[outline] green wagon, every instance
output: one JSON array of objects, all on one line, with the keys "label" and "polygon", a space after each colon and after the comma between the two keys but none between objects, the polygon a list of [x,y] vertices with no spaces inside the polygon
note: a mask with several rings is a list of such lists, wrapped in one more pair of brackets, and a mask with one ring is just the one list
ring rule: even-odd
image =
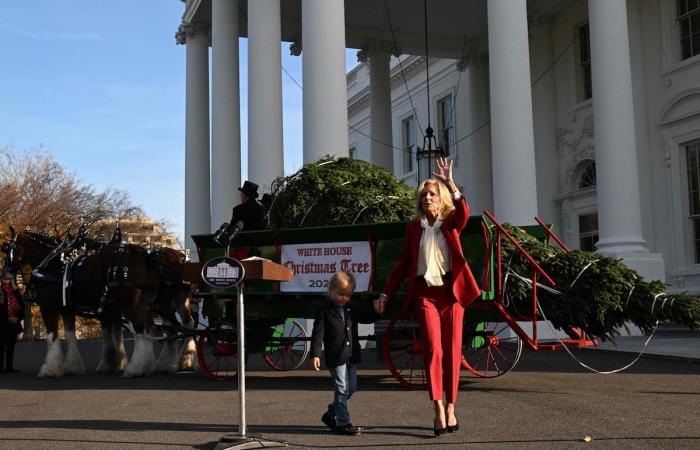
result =
[{"label": "green wagon", "polygon": [[[310,335],[298,319],[313,319],[317,308],[324,299],[328,280],[334,271],[342,268],[357,272],[358,288],[350,303],[361,323],[374,323],[375,334],[360,337],[375,342],[393,376],[404,386],[421,387],[427,382],[423,366],[423,347],[418,324],[409,313],[402,315],[403,291],[388,303],[384,317],[380,317],[372,310],[372,300],[378,296],[400,253],[406,223],[386,223],[245,232],[239,233],[231,243],[230,256],[240,259],[260,257],[294,268],[296,274],[294,283],[254,281],[245,285],[245,308],[246,352],[262,353],[269,365],[279,371],[299,368],[308,354]],[[530,337],[517,323],[523,320],[532,321],[536,331],[537,313],[531,311],[520,317],[513,316],[504,307],[500,284],[501,264],[498,251],[501,239],[510,238],[490,214],[490,218],[479,216],[471,217],[461,236],[464,254],[482,291],[481,297],[470,306],[465,314],[462,363],[465,376],[494,377],[510,372],[520,358],[524,342],[533,350],[544,348],[554,349],[559,344],[543,344]],[[223,380],[234,377],[237,372],[235,298],[235,289],[214,289],[201,282],[197,295],[204,299],[203,310],[209,321],[209,326],[198,335],[198,357],[203,371],[212,379]],[[212,239],[212,235],[194,235],[193,239],[197,245],[200,262],[224,254],[227,250]],[[547,230],[540,227],[525,227],[529,232],[542,239],[547,239]],[[572,346],[586,345],[585,337],[572,334]],[[363,256],[347,255],[355,250]]]}]

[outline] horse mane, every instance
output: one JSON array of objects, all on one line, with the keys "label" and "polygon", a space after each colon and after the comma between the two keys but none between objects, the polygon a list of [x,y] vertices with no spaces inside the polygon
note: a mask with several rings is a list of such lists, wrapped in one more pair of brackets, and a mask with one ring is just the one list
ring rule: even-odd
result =
[{"label": "horse mane", "polygon": [[58,246],[61,242],[57,237],[51,236],[46,233],[40,231],[32,230],[25,230],[23,233],[31,239],[32,239],[46,245],[53,246],[53,247]]}]

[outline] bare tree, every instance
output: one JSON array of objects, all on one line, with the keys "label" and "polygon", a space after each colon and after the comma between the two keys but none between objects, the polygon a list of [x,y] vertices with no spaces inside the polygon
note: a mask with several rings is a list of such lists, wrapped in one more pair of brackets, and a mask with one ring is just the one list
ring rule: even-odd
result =
[{"label": "bare tree", "polygon": [[47,152],[40,148],[22,153],[18,153],[10,146],[0,147],[0,223],[7,225],[11,224],[17,229],[28,227],[50,233],[63,232],[76,229],[81,222],[89,226],[100,223],[112,223],[116,220],[145,216],[142,209],[133,203],[126,192],[111,188],[99,192],[91,185],[82,183],[75,174],[68,171]]}]

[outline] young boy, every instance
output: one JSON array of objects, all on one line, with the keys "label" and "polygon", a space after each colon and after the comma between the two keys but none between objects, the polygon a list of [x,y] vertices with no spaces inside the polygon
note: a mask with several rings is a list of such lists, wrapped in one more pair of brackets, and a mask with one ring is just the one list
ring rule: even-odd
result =
[{"label": "young boy", "polygon": [[317,311],[312,334],[312,364],[315,370],[320,370],[320,357],[323,343],[325,362],[335,384],[334,400],[320,419],[333,431],[341,434],[352,435],[359,435],[362,429],[351,424],[347,401],[356,390],[357,380],[357,366],[360,362],[360,347],[357,335],[357,323],[352,319],[350,309],[347,304],[351,297],[356,285],[354,277],[349,272],[341,271],[333,275],[329,284],[328,298]]}]

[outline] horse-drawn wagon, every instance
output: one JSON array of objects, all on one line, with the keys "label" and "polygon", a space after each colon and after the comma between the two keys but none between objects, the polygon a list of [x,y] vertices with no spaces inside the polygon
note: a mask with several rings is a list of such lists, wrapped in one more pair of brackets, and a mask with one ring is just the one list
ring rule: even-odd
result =
[{"label": "horse-drawn wagon", "polygon": [[[350,305],[361,323],[374,323],[374,333],[360,338],[375,342],[393,376],[405,387],[423,387],[427,381],[423,367],[423,347],[418,324],[404,305],[401,291],[389,304],[382,318],[372,310],[372,300],[377,297],[400,252],[406,223],[385,223],[246,232],[239,233],[231,242],[229,256],[243,260],[250,257],[270,260],[294,269],[294,280],[290,282],[255,281],[245,284],[245,304],[246,350],[252,353],[262,353],[270,366],[279,370],[295,369],[302,365],[308,352],[309,336],[300,319],[312,319],[319,304],[323,301],[330,276],[337,270],[349,270],[356,276],[359,285]],[[533,302],[530,310],[514,316],[504,305],[503,278],[500,245],[503,238],[518,244],[487,211],[485,216],[471,217],[461,236],[464,254],[482,290],[481,298],[471,304],[465,315],[462,364],[466,376],[491,377],[500,376],[513,368],[520,358],[524,344],[532,350],[559,348],[563,345],[581,347],[593,343],[570,329],[571,339],[549,343],[539,342],[537,336],[538,315],[536,301],[538,279],[553,285],[551,278],[532,259]],[[237,371],[235,289],[215,289],[201,282],[196,295],[204,299],[203,312],[210,322],[206,329],[198,333],[198,355],[201,368],[211,378],[221,381],[233,377]],[[209,235],[197,235],[192,237],[197,245],[199,261],[226,254],[226,249]],[[544,225],[524,228],[539,239],[547,240],[551,233]],[[195,264],[187,271],[190,281],[199,282],[200,265]],[[524,321],[531,322],[532,331],[528,334],[520,324]]]}]

